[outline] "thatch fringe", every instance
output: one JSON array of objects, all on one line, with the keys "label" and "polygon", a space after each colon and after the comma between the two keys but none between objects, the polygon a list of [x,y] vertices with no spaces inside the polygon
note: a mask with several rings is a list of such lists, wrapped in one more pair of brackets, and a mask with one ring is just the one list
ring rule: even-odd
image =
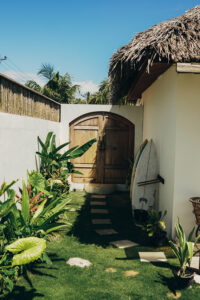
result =
[{"label": "thatch fringe", "polygon": [[112,57],[110,61],[109,75],[111,87],[111,98],[113,103],[116,103],[119,99],[127,94],[131,84],[140,69],[145,67],[148,71],[150,65],[157,61],[173,63],[180,62],[200,62],[200,6],[197,6],[189,10],[183,15],[156,25],[145,31],[137,34],[130,43],[120,48]]}]

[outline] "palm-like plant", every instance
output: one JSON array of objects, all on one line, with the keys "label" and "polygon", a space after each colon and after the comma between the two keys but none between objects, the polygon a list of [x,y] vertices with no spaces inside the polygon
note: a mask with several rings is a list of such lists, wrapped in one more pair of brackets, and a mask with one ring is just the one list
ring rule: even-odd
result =
[{"label": "palm-like plant", "polygon": [[42,89],[35,81],[29,81],[25,84],[29,87],[33,89],[58,102],[63,103],[71,103],[75,100],[75,96],[78,91],[79,93],[79,85],[73,85],[71,77],[69,73],[65,73],[64,76],[60,75],[59,71],[55,72],[54,67],[50,64],[46,63],[48,64],[43,64],[37,74],[43,77],[47,80],[47,82]]},{"label": "palm-like plant", "polygon": [[104,80],[100,83],[98,92],[91,95],[86,94],[87,96],[87,103],[90,104],[109,104],[109,97],[110,93],[109,82],[108,80]]},{"label": "palm-like plant", "polygon": [[178,245],[177,245],[171,241],[169,241],[169,244],[173,251],[179,262],[179,271],[177,275],[180,276],[185,276],[185,274],[187,266],[190,266],[191,262],[193,256],[197,254],[200,250],[194,250],[197,243],[200,238],[200,234],[199,236],[195,238],[194,242],[192,242],[192,238],[194,233],[195,228],[193,228],[188,237],[188,239],[186,239],[186,237],[182,227],[180,224],[179,219],[176,225],[176,230],[178,241]]}]

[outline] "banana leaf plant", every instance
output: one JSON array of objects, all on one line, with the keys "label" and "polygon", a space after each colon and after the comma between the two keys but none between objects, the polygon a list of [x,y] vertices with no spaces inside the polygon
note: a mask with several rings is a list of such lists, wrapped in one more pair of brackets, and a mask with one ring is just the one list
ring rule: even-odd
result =
[{"label": "banana leaf plant", "polygon": [[60,151],[70,144],[69,142],[64,143],[57,147],[56,144],[56,136],[53,132],[48,132],[45,142],[43,142],[38,136],[38,141],[41,147],[41,152],[35,152],[40,158],[40,172],[48,179],[54,176],[59,177],[61,172],[64,172],[66,176],[72,173],[81,173],[73,169],[74,165],[69,161],[76,158],[81,157],[96,141],[96,139],[92,139],[83,145],[81,146],[75,146],[61,154]]}]

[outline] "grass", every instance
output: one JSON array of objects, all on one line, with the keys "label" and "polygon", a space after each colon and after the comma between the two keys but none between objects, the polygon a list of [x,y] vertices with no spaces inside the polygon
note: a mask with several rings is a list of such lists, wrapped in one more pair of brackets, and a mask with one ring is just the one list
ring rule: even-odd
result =
[{"label": "grass", "polygon": [[[124,196],[115,195],[109,198],[109,205],[114,226],[119,232],[119,237],[131,238],[134,242],[140,242],[143,246],[131,248],[126,250],[113,248],[108,245],[109,239],[103,239],[94,233],[90,220],[89,209],[90,209],[88,196],[82,192],[76,192],[72,194],[72,202],[73,206],[77,211],[70,213],[70,220],[73,226],[61,237],[55,234],[48,246],[49,253],[53,261],[53,265],[48,267],[42,264],[36,265],[28,274],[27,278],[20,278],[12,294],[5,299],[16,300],[37,300],[41,299],[50,300],[105,300],[103,299],[115,300],[150,299],[155,300],[170,299],[169,296],[174,296],[177,292],[171,269],[176,266],[176,261],[168,247],[153,249],[147,245],[142,237],[140,230],[135,228],[132,223],[128,198]],[[138,257],[138,251],[153,251],[165,251],[168,258],[168,262],[159,264],[141,263]],[[92,266],[88,268],[83,268],[71,267],[65,263],[71,257],[80,257],[88,260],[92,262]],[[191,289],[183,290],[178,295],[180,299],[198,299],[200,292],[199,286],[195,285]],[[138,272],[136,276],[125,277],[125,272],[130,270]],[[106,272],[106,268],[113,268],[117,272]]]}]

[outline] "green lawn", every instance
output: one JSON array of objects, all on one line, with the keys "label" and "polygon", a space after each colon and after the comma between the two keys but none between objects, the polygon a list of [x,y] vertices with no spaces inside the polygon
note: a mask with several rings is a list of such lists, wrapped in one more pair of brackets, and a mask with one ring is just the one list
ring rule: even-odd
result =
[{"label": "green lawn", "polygon": [[[129,238],[144,245],[129,249],[125,251],[122,249],[116,249],[108,246],[108,240],[98,237],[92,230],[89,212],[89,200],[87,195],[82,192],[74,192],[73,196],[72,206],[78,210],[70,213],[70,219],[73,225],[62,237],[58,236],[53,236],[48,247],[50,255],[53,261],[53,265],[49,267],[43,264],[37,265],[28,275],[28,279],[20,278],[14,291],[7,299],[20,300],[26,299],[31,300],[47,299],[52,300],[96,300],[111,299],[115,300],[150,299],[154,300],[173,299],[168,297],[168,293],[176,292],[171,268],[176,265],[176,261],[167,247],[160,249],[164,250],[169,258],[167,263],[162,263],[158,265],[149,263],[140,263],[138,256],[138,251],[148,251],[153,249],[146,246],[142,238],[141,231],[132,225],[128,199],[125,195],[119,198],[117,194],[109,198],[109,204],[111,212],[111,216],[114,226],[120,233],[119,237]],[[88,268],[83,268],[71,267],[65,263],[71,257],[80,257],[88,260],[92,262],[92,266]],[[200,290],[198,285],[194,285],[191,289],[180,291],[181,295],[179,299],[191,300],[200,298]],[[125,271],[133,270],[139,273],[135,276],[131,277],[125,277]],[[107,267],[116,269],[115,273],[106,272]]]}]

